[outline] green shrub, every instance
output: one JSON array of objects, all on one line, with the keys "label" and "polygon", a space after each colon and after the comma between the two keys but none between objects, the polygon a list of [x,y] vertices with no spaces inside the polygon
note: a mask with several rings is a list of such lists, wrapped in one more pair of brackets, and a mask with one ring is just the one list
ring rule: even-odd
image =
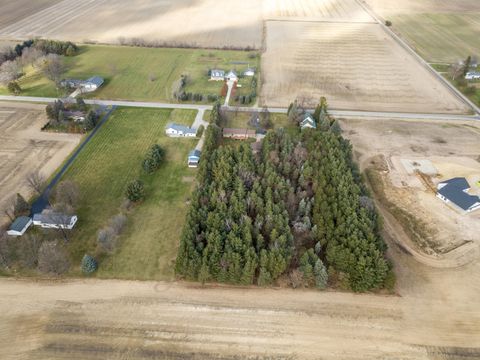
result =
[{"label": "green shrub", "polygon": [[127,186],[125,194],[127,198],[128,199],[133,202],[137,202],[143,200],[145,195],[144,192],[144,186],[142,181],[137,179],[129,183]]},{"label": "green shrub", "polygon": [[82,272],[85,274],[91,274],[95,272],[98,268],[98,264],[97,262],[92,256],[85,254],[82,260],[81,265]]}]

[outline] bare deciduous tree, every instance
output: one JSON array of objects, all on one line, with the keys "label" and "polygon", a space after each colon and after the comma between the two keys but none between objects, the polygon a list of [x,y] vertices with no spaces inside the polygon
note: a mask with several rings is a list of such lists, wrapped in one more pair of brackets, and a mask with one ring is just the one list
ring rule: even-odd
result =
[{"label": "bare deciduous tree", "polygon": [[80,192],[77,184],[72,181],[67,180],[59,183],[56,188],[55,195],[55,204],[59,207],[65,207],[64,213],[70,213],[69,209],[74,210],[77,205],[80,196]]},{"label": "bare deciduous tree", "polygon": [[20,67],[18,62],[14,60],[12,61],[5,61],[0,67],[0,83],[6,85],[10,82],[16,80],[21,74],[21,67]]},{"label": "bare deciduous tree", "polygon": [[102,229],[98,232],[97,241],[98,244],[102,250],[108,253],[110,253],[115,249],[116,243],[116,236],[113,229],[111,227],[107,227],[107,228]]},{"label": "bare deciduous tree", "polygon": [[34,47],[27,47],[23,49],[22,54],[21,61],[24,67],[25,66],[30,65],[34,65],[37,61],[39,59],[45,56],[44,52]]},{"label": "bare deciduous tree", "polygon": [[50,80],[58,84],[65,69],[63,57],[56,54],[49,54],[42,58],[42,64],[41,68],[44,75]]},{"label": "bare deciduous tree", "polygon": [[59,275],[64,273],[68,270],[70,266],[70,262],[67,254],[63,247],[60,245],[58,241],[46,241],[42,243],[39,249],[38,256],[38,269],[42,272],[48,274],[52,274]]},{"label": "bare deciduous tree", "polygon": [[126,216],[122,214],[118,214],[112,218],[110,222],[110,226],[113,231],[115,235],[120,235],[120,234],[123,230],[126,224],[127,218]]},{"label": "bare deciduous tree", "polygon": [[34,171],[29,174],[28,175],[26,179],[27,184],[31,190],[38,194],[41,194],[43,186],[45,180],[44,176],[40,174],[41,173],[38,170]]}]

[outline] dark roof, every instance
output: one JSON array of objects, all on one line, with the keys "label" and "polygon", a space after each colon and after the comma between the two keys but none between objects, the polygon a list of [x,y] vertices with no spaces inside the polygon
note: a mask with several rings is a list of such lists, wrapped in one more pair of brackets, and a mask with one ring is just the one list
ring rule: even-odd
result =
[{"label": "dark roof", "polygon": [[188,157],[197,157],[199,158],[201,154],[201,151],[199,150],[193,150],[189,153]]},{"label": "dark roof", "polygon": [[16,218],[14,222],[11,225],[9,229],[10,230],[14,231],[21,232],[25,227],[31,220],[31,218],[26,216],[23,216]]},{"label": "dark roof", "polygon": [[104,79],[103,78],[98,76],[94,76],[86,80],[86,83],[91,83],[95,85],[100,86],[104,83]]},{"label": "dark roof", "polygon": [[439,184],[447,184],[438,190],[438,193],[446,198],[460,208],[466,211],[470,209],[474,205],[480,201],[480,197],[468,194],[464,191],[469,189],[470,187],[466,179],[464,178],[455,178],[448,180]]}]

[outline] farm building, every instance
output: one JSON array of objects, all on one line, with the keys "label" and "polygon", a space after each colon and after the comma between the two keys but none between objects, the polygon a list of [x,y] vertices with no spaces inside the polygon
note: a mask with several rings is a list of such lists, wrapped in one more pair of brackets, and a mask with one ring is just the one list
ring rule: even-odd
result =
[{"label": "farm building", "polygon": [[25,216],[21,216],[21,217],[16,218],[14,222],[11,225],[8,231],[7,232],[8,235],[13,236],[22,236],[31,225],[33,220],[29,217]]},{"label": "farm building", "polygon": [[250,138],[256,138],[256,134],[255,130],[246,129],[242,129],[224,128],[223,131],[223,137],[225,138],[229,138],[238,139],[242,140]]},{"label": "farm building", "polygon": [[104,79],[103,78],[98,76],[94,76],[86,80],[70,79],[65,79],[60,82],[61,86],[63,87],[74,88],[79,89],[86,92],[91,92],[97,90],[104,83]]},{"label": "farm building", "polygon": [[201,152],[200,150],[193,150],[189,153],[188,158],[188,167],[193,168],[197,168],[200,160]]},{"label": "farm building", "polygon": [[212,69],[210,73],[210,80],[217,81],[223,81],[225,78],[225,71],[217,69]]},{"label": "farm building", "polygon": [[442,182],[437,185],[437,197],[443,201],[448,204],[452,204],[463,212],[468,213],[480,209],[480,197],[468,194],[468,190],[471,188],[468,182],[465,178],[457,177]]},{"label": "farm building", "polygon": [[246,69],[243,73],[244,76],[252,77],[255,76],[255,69],[253,68],[250,68]]},{"label": "farm building", "polygon": [[238,76],[236,72],[232,70],[230,71],[226,74],[225,79],[228,81],[238,81]]},{"label": "farm building", "polygon": [[166,127],[166,134],[171,137],[196,137],[197,130],[183,125],[173,123],[169,123]]},{"label": "farm building", "polygon": [[302,130],[307,128],[316,129],[317,126],[316,123],[315,119],[313,118],[311,114],[306,113],[303,117],[302,121],[300,123],[300,127]]},{"label": "farm building", "polygon": [[81,122],[85,121],[85,113],[81,111],[65,111],[64,114],[65,117],[73,120],[76,122]]},{"label": "farm building", "polygon": [[474,71],[470,72],[467,72],[465,76],[465,79],[470,80],[480,80],[480,72]]},{"label": "farm building", "polygon": [[35,214],[33,218],[33,223],[35,226],[39,226],[43,228],[50,229],[64,229],[71,230],[75,225],[78,219],[77,215],[71,215],[73,216],[63,214],[55,213],[42,213],[40,214]]}]

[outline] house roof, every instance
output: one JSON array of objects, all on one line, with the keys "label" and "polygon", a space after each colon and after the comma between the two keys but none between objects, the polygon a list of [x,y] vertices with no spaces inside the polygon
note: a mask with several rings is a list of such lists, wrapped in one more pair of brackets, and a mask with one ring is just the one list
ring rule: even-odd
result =
[{"label": "house roof", "polygon": [[469,193],[464,192],[470,188],[470,187],[466,179],[458,177],[440,183],[439,185],[444,185],[443,187],[439,188],[438,193],[456,205],[460,208],[466,211],[476,204],[480,202],[480,197],[468,194]]},{"label": "house roof", "polygon": [[225,73],[225,71],[217,69],[212,69],[211,72],[211,76],[220,77],[224,77]]},{"label": "house roof", "polygon": [[169,123],[168,125],[167,123],[166,129],[170,129],[169,128],[173,129],[177,131],[180,131],[184,133],[192,133],[196,134],[196,129],[191,128],[184,125],[182,125],[174,123]]},{"label": "house roof", "polygon": [[246,73],[250,72],[254,72],[257,70],[254,68],[248,68],[243,72]]},{"label": "house roof", "polygon": [[70,216],[70,215],[61,214],[57,213],[49,213],[45,214],[41,213],[43,214],[34,214],[33,219],[34,222],[39,222],[43,224],[58,225],[66,224],[70,224],[75,215]]},{"label": "house roof", "polygon": [[303,120],[300,122],[300,126],[303,127],[309,125],[315,128],[316,128],[316,122],[314,118],[313,118],[311,114],[307,113],[304,116]]},{"label": "house roof", "polygon": [[25,227],[30,223],[31,219],[30,217],[24,216],[19,216],[21,217],[16,218],[14,222],[11,225],[9,229],[11,231],[22,232]]},{"label": "house roof", "polygon": [[230,70],[227,74],[227,77],[235,76],[236,77],[238,76],[236,72],[234,70]]},{"label": "house roof", "polygon": [[104,80],[103,78],[98,76],[94,76],[86,80],[85,83],[89,83],[93,84],[97,86],[101,86],[104,82]]},{"label": "house roof", "polygon": [[201,154],[201,151],[196,149],[194,150],[193,150],[189,153],[188,157],[190,158],[191,157],[195,157],[199,158]]}]

